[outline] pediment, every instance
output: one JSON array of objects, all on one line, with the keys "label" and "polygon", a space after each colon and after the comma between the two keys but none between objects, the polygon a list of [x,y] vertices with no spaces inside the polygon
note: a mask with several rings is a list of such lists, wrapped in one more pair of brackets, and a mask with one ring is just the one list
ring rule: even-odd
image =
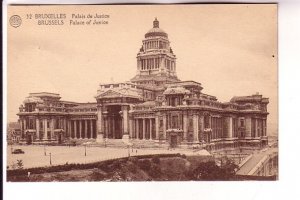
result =
[{"label": "pediment", "polygon": [[98,98],[109,98],[122,97],[122,94],[118,92],[111,90],[110,90],[103,92],[103,93],[98,95]]},{"label": "pediment", "polygon": [[172,88],[169,92],[169,94],[175,94],[177,92],[173,89]]}]

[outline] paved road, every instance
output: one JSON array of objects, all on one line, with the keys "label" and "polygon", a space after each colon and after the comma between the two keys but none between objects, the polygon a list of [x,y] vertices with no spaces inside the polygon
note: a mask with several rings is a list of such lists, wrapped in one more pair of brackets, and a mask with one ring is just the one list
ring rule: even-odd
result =
[{"label": "paved road", "polygon": [[238,176],[239,175],[246,175],[258,164],[260,160],[262,160],[264,156],[268,155],[277,150],[274,148],[270,148],[265,151],[260,151],[253,154],[252,153],[252,157],[237,171]]},{"label": "paved road", "polygon": [[129,152],[131,156],[135,155],[158,154],[168,154],[179,153],[189,155],[197,155],[195,154],[205,155],[205,152],[202,154],[198,152],[194,152],[191,150],[178,149],[174,150],[160,149],[130,149],[130,153],[127,148],[115,148],[93,147],[86,147],[86,157],[85,154],[85,146],[75,146],[71,147],[63,146],[40,146],[32,145],[30,146],[13,146],[13,150],[14,149],[20,148],[25,151],[25,154],[11,154],[11,146],[7,146],[7,166],[11,167],[12,165],[17,163],[17,160],[22,160],[25,168],[37,167],[48,166],[50,165],[50,152],[51,154],[51,161],[52,165],[58,165],[67,163],[86,163],[99,161],[116,158],[124,157],[128,157]]}]

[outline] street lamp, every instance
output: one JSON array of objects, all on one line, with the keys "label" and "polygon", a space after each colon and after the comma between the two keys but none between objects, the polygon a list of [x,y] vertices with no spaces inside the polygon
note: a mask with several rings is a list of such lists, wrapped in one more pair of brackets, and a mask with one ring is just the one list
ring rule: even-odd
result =
[{"label": "street lamp", "polygon": [[46,157],[46,149],[44,144],[44,154]]},{"label": "street lamp", "polygon": [[50,165],[52,165],[51,155],[51,151],[49,154],[50,158]]},{"label": "street lamp", "polygon": [[128,147],[128,157],[130,157],[130,145],[126,146]]},{"label": "street lamp", "polygon": [[85,147],[85,157],[86,155],[86,145],[84,145]]}]

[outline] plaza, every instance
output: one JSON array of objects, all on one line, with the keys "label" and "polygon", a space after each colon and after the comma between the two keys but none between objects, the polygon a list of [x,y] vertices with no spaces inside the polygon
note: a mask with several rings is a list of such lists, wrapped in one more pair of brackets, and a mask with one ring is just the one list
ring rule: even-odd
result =
[{"label": "plaza", "polygon": [[[11,145],[7,147],[7,165],[11,169],[12,165],[17,163],[17,160],[22,160],[24,169],[26,168],[50,166],[50,152],[51,154],[51,165],[59,165],[75,163],[81,163],[81,164],[94,162],[106,160],[131,156],[141,155],[158,154],[171,154],[178,153],[188,155],[210,155],[205,151],[196,151],[181,149],[172,150],[164,149],[152,149],[120,148],[103,147],[81,146],[55,146],[33,145],[28,146],[26,145]],[[14,154],[10,153],[15,149],[21,149],[26,153],[22,154]]]}]

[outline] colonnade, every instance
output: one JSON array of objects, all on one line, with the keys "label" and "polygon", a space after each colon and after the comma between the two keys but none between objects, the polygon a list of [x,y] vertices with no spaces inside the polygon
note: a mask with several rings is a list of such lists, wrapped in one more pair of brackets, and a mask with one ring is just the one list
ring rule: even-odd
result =
[{"label": "colonnade", "polygon": [[158,129],[157,122],[158,120],[154,118],[137,118],[129,120],[131,123],[130,128],[131,126],[130,137],[134,139],[139,139],[143,140],[147,139],[148,140],[154,140],[158,139]]},{"label": "colonnade", "polygon": [[70,131],[70,137],[76,139],[91,139],[96,137],[96,120],[94,119],[73,119],[69,121]]},{"label": "colonnade", "polygon": [[169,45],[168,42],[156,40],[148,40],[144,42],[144,48],[145,50],[150,49],[166,49],[168,46]]},{"label": "colonnade", "polygon": [[[20,119],[20,126],[23,139],[27,133],[35,134],[35,138],[38,140],[47,140],[58,139],[54,136],[59,133],[63,133],[64,138],[87,139],[98,138],[97,134],[106,133],[106,138],[110,132],[111,134],[110,138],[117,139],[121,139],[124,135],[128,135],[130,139],[151,140],[157,140],[161,138],[160,134],[163,134],[162,139],[166,139],[167,130],[174,128],[169,126],[171,118],[167,118],[167,114],[163,113],[159,115],[140,117],[136,117],[130,114],[129,114],[129,106],[123,106],[119,121],[117,126],[115,119],[109,122],[106,112],[103,117],[103,112],[98,112],[98,119],[68,119],[60,117],[56,118],[51,118],[39,117],[27,119],[23,118]],[[220,116],[202,115],[198,113],[192,113],[183,112],[177,120],[182,122],[177,127],[182,130],[183,136],[183,140],[190,140],[197,142],[202,140],[206,130],[210,129],[212,134],[209,135],[210,139],[234,138],[238,138],[238,128],[241,126],[239,122],[242,118],[245,122],[244,126],[245,130],[245,137],[254,138],[266,136],[266,118],[250,117],[247,116],[240,118],[236,116]],[[117,129],[119,136],[115,136]],[[108,126],[109,123],[111,127]]]},{"label": "colonnade", "polygon": [[82,119],[78,120],[74,119],[68,120],[65,118],[41,118],[37,117],[35,118],[27,118],[27,120],[23,118],[19,121],[20,125],[21,133],[24,140],[26,133],[36,134],[35,135],[36,140],[51,140],[55,139],[55,131],[59,131],[59,133],[63,133],[65,138],[77,138],[75,139],[84,138],[96,138],[96,119]]}]

